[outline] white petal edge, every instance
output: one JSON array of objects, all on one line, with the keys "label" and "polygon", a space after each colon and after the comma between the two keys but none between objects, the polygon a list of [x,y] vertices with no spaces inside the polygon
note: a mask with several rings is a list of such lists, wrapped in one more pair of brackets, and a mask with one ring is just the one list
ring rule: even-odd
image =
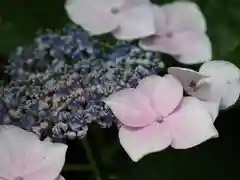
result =
[{"label": "white petal edge", "polygon": [[215,60],[213,61],[207,62],[202,65],[199,70],[200,73],[205,75],[210,76],[221,79],[225,81],[233,82],[236,80],[240,80],[240,70],[238,67],[231,63],[227,61],[219,60]]},{"label": "white petal edge", "polygon": [[213,77],[224,84],[224,90],[220,106],[221,109],[225,109],[235,104],[238,99],[239,99],[240,89],[240,71],[238,67],[231,63],[227,61],[219,60],[217,60],[205,63],[200,67],[199,72],[210,76]]},{"label": "white petal edge", "polygon": [[234,82],[236,83],[231,83],[227,85],[227,87],[224,92],[220,102],[220,109],[226,109],[232,106],[239,100],[240,92],[240,82]]}]

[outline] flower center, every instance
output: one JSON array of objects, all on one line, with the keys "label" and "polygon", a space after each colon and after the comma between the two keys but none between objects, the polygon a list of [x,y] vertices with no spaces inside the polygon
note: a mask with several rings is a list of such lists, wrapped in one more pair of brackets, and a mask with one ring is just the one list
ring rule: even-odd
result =
[{"label": "flower center", "polygon": [[164,119],[163,117],[159,117],[157,120],[157,122],[161,123],[165,120]]},{"label": "flower center", "polygon": [[190,88],[195,92],[197,88],[196,86],[197,86],[196,82],[195,81],[191,81],[189,85]]},{"label": "flower center", "polygon": [[169,38],[172,38],[173,37],[173,33],[171,32],[169,32],[165,35]]},{"label": "flower center", "polygon": [[114,7],[110,10],[112,14],[118,14],[120,11],[121,10],[117,7]]}]

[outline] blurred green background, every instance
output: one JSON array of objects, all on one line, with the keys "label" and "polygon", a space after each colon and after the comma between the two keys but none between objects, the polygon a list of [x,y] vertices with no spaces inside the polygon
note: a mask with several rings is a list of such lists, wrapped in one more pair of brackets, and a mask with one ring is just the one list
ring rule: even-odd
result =
[{"label": "blurred green background", "polygon": [[[90,129],[88,137],[98,169],[100,170],[101,179],[118,180],[196,180],[240,180],[240,105],[234,107],[221,113],[219,117],[216,121],[216,126],[220,134],[220,138],[209,141],[199,146],[185,151],[173,150],[170,148],[162,152],[147,156],[138,163],[133,163],[128,157],[120,146],[118,140],[116,128],[108,129],[100,129],[93,125]],[[15,49],[17,45],[31,43],[37,32],[47,28],[55,30],[60,29],[69,21],[64,10],[64,0],[0,0],[0,60],[2,61],[7,58],[9,52]],[[208,22],[208,33],[213,45],[214,55],[214,59],[221,59],[230,61],[240,67],[240,0],[197,0],[196,2],[201,8],[205,15]],[[64,173],[67,180],[84,179],[94,179],[94,174],[91,168],[78,166],[76,167],[66,166]],[[79,142],[69,142],[70,147],[67,156],[67,164],[72,163],[88,163],[84,149]],[[155,3],[162,4],[170,0],[154,0]],[[86,171],[72,171],[77,168]]]}]

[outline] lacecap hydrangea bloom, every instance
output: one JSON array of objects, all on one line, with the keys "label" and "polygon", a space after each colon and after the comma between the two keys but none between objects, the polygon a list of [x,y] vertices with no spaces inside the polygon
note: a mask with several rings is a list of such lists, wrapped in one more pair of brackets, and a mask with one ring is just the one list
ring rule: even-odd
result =
[{"label": "lacecap hydrangea bloom", "polygon": [[170,145],[176,149],[186,149],[197,145],[211,138],[218,137],[218,133],[213,124],[214,121],[207,109],[200,100],[195,97],[183,97],[183,87],[178,79],[171,75],[166,75],[163,77],[152,75],[140,80],[138,85],[135,89],[131,88],[125,89],[114,93],[104,100],[109,106],[122,124],[119,130],[119,138],[121,144],[133,161],[138,161],[147,154],[159,151],[165,149]]},{"label": "lacecap hydrangea bloom", "polygon": [[0,110],[2,115],[0,119],[1,124],[13,124],[27,130],[35,132],[42,137],[48,136],[56,140],[82,138],[86,135],[88,128],[88,124],[94,122],[99,124],[103,127],[108,127],[116,120],[108,106],[100,100],[105,97],[118,90],[129,87],[136,87],[138,80],[152,74],[156,74],[162,71],[164,65],[156,53],[144,51],[134,45],[128,44],[124,44],[114,47],[107,53],[101,50],[99,45],[93,42],[86,32],[74,26],[67,26],[61,34],[50,33],[37,37],[33,45],[18,48],[17,52],[12,54],[9,60],[9,67],[10,81],[9,85],[4,88],[1,94]]},{"label": "lacecap hydrangea bloom", "polygon": [[65,6],[65,8],[70,19],[75,23],[79,25],[93,35],[98,35],[108,33],[112,33],[116,39],[125,40],[140,39],[139,44],[143,49],[153,51],[165,53],[172,55],[176,60],[184,64],[196,64],[212,60],[212,48],[210,40],[206,34],[207,26],[205,18],[199,7],[194,2],[186,1],[180,1],[171,3],[167,3],[160,6],[153,3],[149,0],[67,0]]},{"label": "lacecap hydrangea bloom", "polygon": [[[133,161],[138,161],[143,157],[151,153],[160,151],[170,146],[176,149],[185,149],[193,147],[209,139],[218,137],[218,133],[214,126],[214,123],[218,115],[220,109],[225,109],[235,104],[239,98],[240,92],[240,70],[236,66],[229,62],[223,61],[211,61],[203,64],[200,68],[198,72],[185,68],[172,67],[168,68],[168,74],[163,77],[153,75],[146,77],[139,81],[136,88],[128,88],[115,92],[103,100],[111,109],[113,113],[120,122],[119,131],[119,137],[120,143]],[[184,90],[189,96],[183,97]]]}]

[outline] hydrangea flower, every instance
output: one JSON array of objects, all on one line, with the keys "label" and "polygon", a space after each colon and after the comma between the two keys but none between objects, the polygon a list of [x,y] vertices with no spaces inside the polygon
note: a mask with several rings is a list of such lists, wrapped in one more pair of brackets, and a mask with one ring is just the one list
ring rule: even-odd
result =
[{"label": "hydrangea flower", "polygon": [[30,132],[25,131],[17,127],[11,125],[7,126],[0,126],[0,157],[1,161],[0,168],[0,179],[5,180],[59,180],[63,180],[64,178],[58,175],[61,171],[65,161],[65,157],[67,146],[63,144],[53,143],[46,140],[41,142],[36,135]]},{"label": "hydrangea flower", "polygon": [[79,25],[93,35],[97,35],[105,33],[112,32],[115,37],[122,40],[135,39],[148,36],[155,33],[154,17],[150,0],[68,0],[65,5],[65,8],[71,20],[75,23]]},{"label": "hydrangea flower", "polygon": [[205,33],[207,28],[206,23],[204,16],[197,5],[192,2],[183,1],[181,2],[175,2],[167,4],[160,6],[154,5],[153,10],[155,15],[155,19],[157,31],[155,35],[146,38],[140,41],[139,43],[142,48],[146,50],[157,51],[169,54],[176,58],[180,62],[186,64],[193,64],[200,63],[211,60],[212,56],[211,42]]},{"label": "hydrangea flower", "polygon": [[184,88],[187,93],[198,98],[203,101],[215,103],[218,108],[220,104],[220,109],[225,109],[235,104],[239,97],[240,93],[240,71],[238,67],[231,63],[226,61],[212,61],[204,63],[200,68],[198,72],[185,68],[171,67],[168,70],[169,74],[173,75],[179,79],[183,85]]},{"label": "hydrangea flower", "polygon": [[170,145],[176,149],[184,149],[193,147],[211,138],[218,137],[218,133],[213,124],[213,120],[207,110],[202,104],[201,101],[194,97],[183,97],[183,88],[180,82],[173,75],[166,75],[163,77],[153,75],[140,80],[138,86],[134,89],[131,88],[122,90],[114,93],[103,101],[110,107],[114,114],[122,124],[119,130],[119,138],[121,144],[133,161],[137,161],[147,154],[159,151],[164,149]]},{"label": "hydrangea flower", "polygon": [[16,53],[12,54],[9,60],[9,72],[11,81],[3,90],[0,94],[2,98],[0,102],[0,124],[12,124],[29,131],[33,131],[41,137],[49,137],[56,141],[63,141],[66,139],[84,138],[87,133],[89,123],[95,123],[99,124],[105,128],[111,126],[116,119],[107,105],[101,101],[101,98],[121,89],[131,87],[136,87],[138,80],[150,75],[159,73],[163,70],[164,64],[157,53],[144,51],[138,47],[129,43],[115,46],[109,52],[105,52],[100,49],[98,42],[93,42],[86,32],[75,26],[67,26],[58,34],[52,32],[40,35],[32,45],[24,47],[18,48]]}]

